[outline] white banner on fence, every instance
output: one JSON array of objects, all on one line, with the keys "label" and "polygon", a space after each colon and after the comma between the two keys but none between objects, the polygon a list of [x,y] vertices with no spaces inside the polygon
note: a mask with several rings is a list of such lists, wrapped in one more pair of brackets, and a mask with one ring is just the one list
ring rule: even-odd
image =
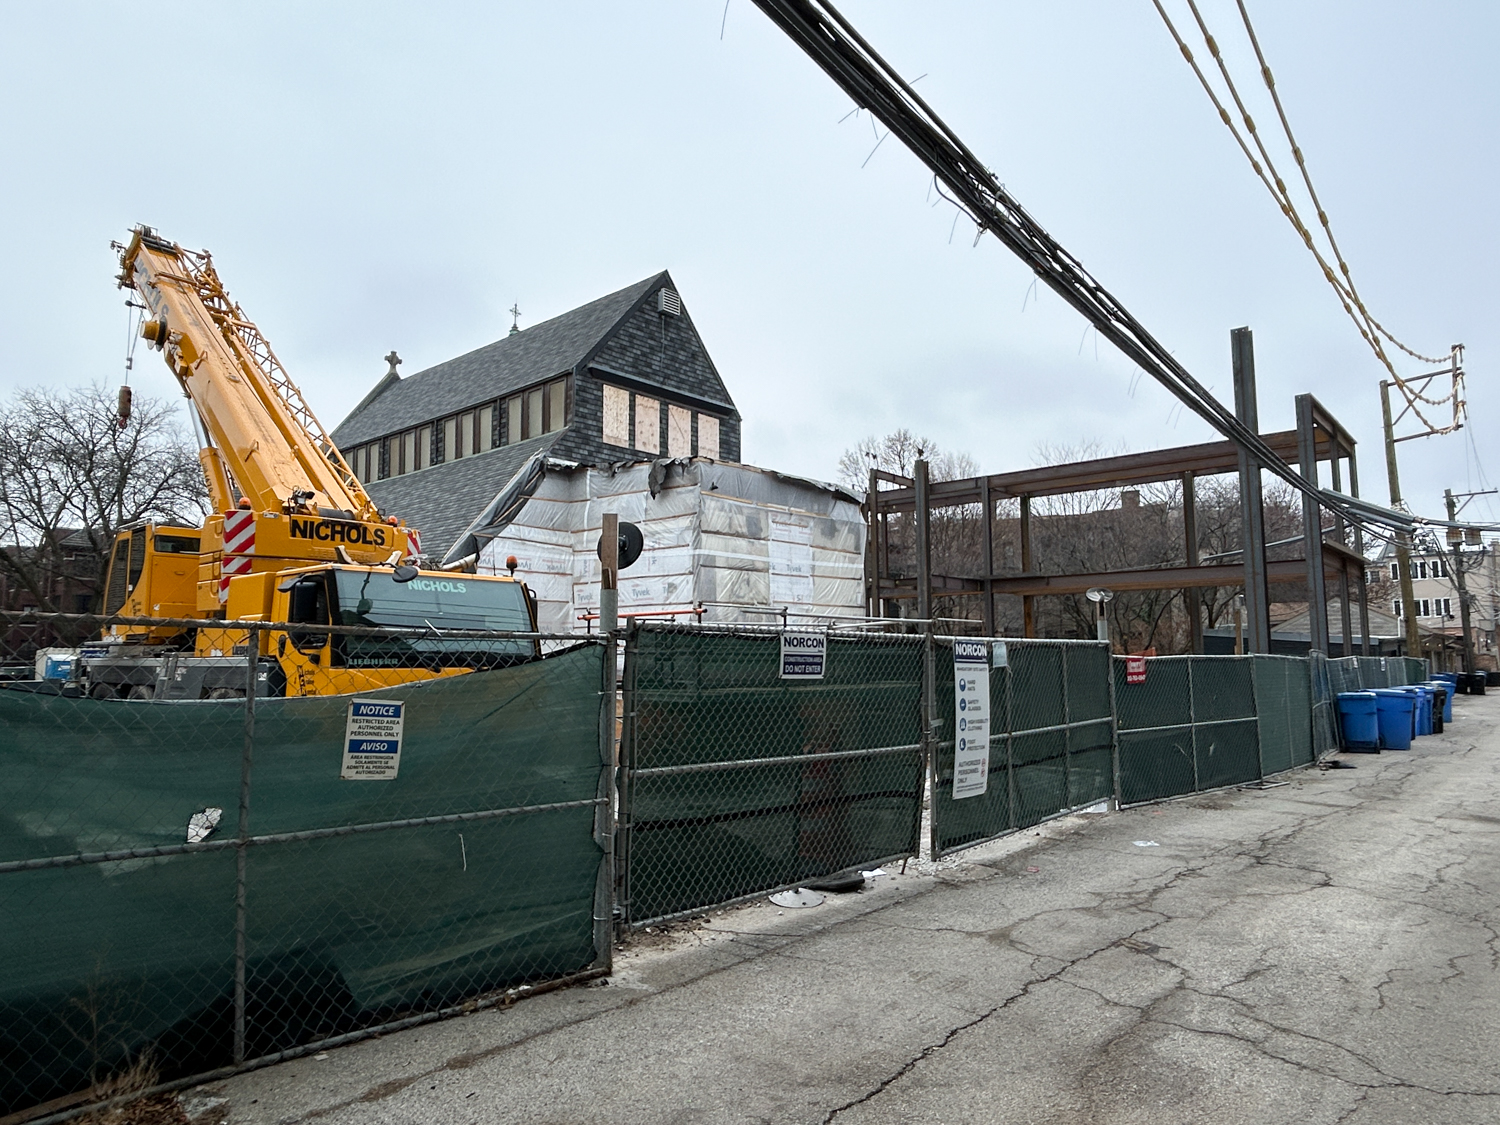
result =
[{"label": "white banner on fence", "polygon": [[349,702],[341,778],[353,780],[390,780],[397,777],[404,720],[404,702],[378,699],[354,699]]},{"label": "white banner on fence", "polygon": [[991,653],[986,641],[957,639],[953,642],[955,686],[955,752],[952,796],[955,800],[982,795],[986,792],[989,769],[989,678]]}]

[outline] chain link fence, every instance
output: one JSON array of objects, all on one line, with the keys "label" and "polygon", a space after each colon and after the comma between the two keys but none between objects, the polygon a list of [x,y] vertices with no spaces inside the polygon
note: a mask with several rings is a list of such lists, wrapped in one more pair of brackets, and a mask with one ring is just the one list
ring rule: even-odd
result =
[{"label": "chain link fence", "polygon": [[1317,725],[1322,719],[1314,710],[1315,673],[1312,662],[1303,657],[1256,655],[1251,657],[1260,757],[1260,774],[1262,778],[1312,763],[1317,757]]},{"label": "chain link fence", "polygon": [[1337,750],[1336,692],[1426,679],[1426,662],[1401,658],[1167,657],[1146,659],[1144,680],[1099,642],[937,637],[875,630],[632,623],[625,634],[622,695],[612,639],[457,629],[157,621],[0,614],[0,912],[11,924],[0,929],[0,1116],[21,1111],[55,1121],[113,1097],[215,1077],[608,971],[614,926],[636,927],[917,854],[926,797],[934,858],[1110,798],[1127,805],[1258,780]]},{"label": "chain link fence", "polygon": [[0,616],[6,646],[0,692],[0,972],[0,1115],[28,1109],[58,1117],[105,1098],[249,1067],[501,1001],[516,991],[609,969],[613,736],[601,702],[614,699],[608,644],[592,639],[498,632],[344,628],[250,622],[233,629],[153,620],[109,622],[115,630],[138,628],[133,644],[102,646],[98,618]]},{"label": "chain link fence", "polygon": [[859,632],[635,623],[626,634],[622,711],[619,910],[624,925],[635,927],[912,854],[917,850],[924,777],[922,702],[924,640],[920,637]]},{"label": "chain link fence", "polygon": [[1121,804],[1133,804],[1261,779],[1258,730],[1253,657],[1171,656],[1146,659],[1144,679],[1133,683],[1126,658],[1113,660],[1118,729]]},{"label": "chain link fence", "polygon": [[[1114,796],[1114,731],[1108,648],[1104,642],[941,638],[935,638],[931,848],[935,858]],[[980,767],[983,785],[957,771],[958,747],[968,732],[967,712],[960,708],[972,698],[971,679],[987,694],[987,742]]]}]

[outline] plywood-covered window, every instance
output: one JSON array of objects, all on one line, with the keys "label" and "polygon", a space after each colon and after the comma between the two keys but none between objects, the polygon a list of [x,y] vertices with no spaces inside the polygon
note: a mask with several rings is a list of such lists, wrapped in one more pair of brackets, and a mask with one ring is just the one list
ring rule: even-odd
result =
[{"label": "plywood-covered window", "polygon": [[641,451],[655,454],[660,452],[660,403],[657,399],[638,394],[635,398],[635,448]]},{"label": "plywood-covered window", "polygon": [[605,383],[602,388],[603,392],[603,402],[602,439],[604,443],[628,448],[631,444],[630,435],[630,391]]},{"label": "plywood-covered window", "polygon": [[544,416],[545,433],[559,432],[566,425],[567,405],[567,379],[559,379],[548,384],[545,389]]},{"label": "plywood-covered window", "polygon": [[445,462],[456,459],[459,455],[456,451],[457,435],[457,420],[453,418],[443,420],[443,454]]},{"label": "plywood-covered window", "polygon": [[416,432],[414,469],[424,469],[430,466],[431,458],[432,426],[426,425],[418,428]]},{"label": "plywood-covered window", "polygon": [[526,392],[524,396],[524,436],[528,438],[539,436],[545,432],[543,425],[544,394],[542,388],[538,387]]},{"label": "plywood-covered window", "polygon": [[494,417],[495,409],[492,403],[479,408],[477,415],[476,451],[485,451],[494,447]]},{"label": "plywood-covered window", "polygon": [[710,415],[698,414],[698,433],[697,456],[718,460],[720,455],[720,423],[718,418]]},{"label": "plywood-covered window", "polygon": [[668,405],[668,456],[675,458],[692,456],[692,413],[689,409],[674,405]]},{"label": "plywood-covered window", "polygon": [[514,444],[523,440],[523,412],[522,397],[518,395],[510,398],[506,401],[505,430],[505,444]]},{"label": "plywood-covered window", "polygon": [[404,473],[413,471],[417,468],[416,459],[416,432],[412,430],[406,432],[402,438],[402,462],[400,471]]}]

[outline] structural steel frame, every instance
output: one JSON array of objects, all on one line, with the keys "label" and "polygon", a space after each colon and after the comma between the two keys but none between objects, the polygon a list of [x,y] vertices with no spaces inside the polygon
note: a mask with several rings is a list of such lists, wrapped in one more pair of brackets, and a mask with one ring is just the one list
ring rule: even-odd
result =
[{"label": "structural steel frame", "polygon": [[[1269,583],[1307,581],[1312,650],[1329,652],[1327,593],[1329,580],[1336,582],[1344,606],[1342,636],[1345,655],[1354,655],[1350,589],[1357,589],[1363,654],[1369,655],[1369,622],[1363,536],[1355,527],[1353,546],[1348,545],[1349,524],[1336,516],[1330,532],[1324,531],[1322,505],[1303,494],[1304,545],[1301,557],[1266,561],[1262,505],[1242,504],[1242,520],[1258,525],[1242,528],[1241,541],[1253,547],[1244,563],[1199,563],[1196,532],[1195,482],[1198,477],[1240,473],[1242,480],[1259,482],[1258,465],[1243,466],[1244,453],[1233,441],[1220,441],[940,482],[929,482],[926,461],[917,461],[912,478],[871,468],[866,505],[867,541],[865,564],[867,611],[873,616],[887,616],[894,602],[917,600],[917,618],[930,619],[933,597],[981,596],[984,634],[995,632],[994,595],[1021,596],[1025,637],[1035,637],[1035,597],[1076,595],[1098,585],[1118,591],[1181,590],[1191,618],[1195,652],[1201,650],[1201,607],[1193,592],[1204,587],[1247,586],[1267,605]],[[1128,487],[1177,480],[1183,487],[1185,566],[1054,574],[1037,572],[1032,550],[1032,498]],[[1349,495],[1359,496],[1355,439],[1311,394],[1296,397],[1297,429],[1260,435],[1264,443],[1316,485],[1320,460],[1330,462],[1332,488],[1343,490],[1342,461],[1348,461]],[[934,573],[931,558],[931,512],[970,504],[983,508],[982,548],[990,573],[972,575]],[[1021,574],[995,574],[993,560],[995,504],[1007,498],[1019,501]],[[889,518],[901,514],[914,515],[917,577],[891,575]],[[1247,652],[1270,652],[1269,629],[1247,635]],[[1249,375],[1248,395],[1253,399],[1253,374]]]}]

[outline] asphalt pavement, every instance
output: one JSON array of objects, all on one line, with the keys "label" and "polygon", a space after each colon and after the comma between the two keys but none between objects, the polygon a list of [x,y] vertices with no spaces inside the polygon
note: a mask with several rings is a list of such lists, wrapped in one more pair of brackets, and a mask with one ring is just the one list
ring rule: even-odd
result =
[{"label": "asphalt pavement", "polygon": [[874,878],[866,890],[811,909],[782,910],[763,902],[631,938],[612,978],[249,1073],[188,1094],[189,1112],[240,1125],[425,1125],[429,1123],[866,1123],[910,1122],[1141,1125],[1272,1123],[1491,1125],[1500,1119],[1500,696],[1459,697],[1447,734],[1419,739],[1410,752],[1339,756],[1351,768],[1298,770],[1273,789],[1232,789],[1124,812],[1066,818],[948,860]]}]

